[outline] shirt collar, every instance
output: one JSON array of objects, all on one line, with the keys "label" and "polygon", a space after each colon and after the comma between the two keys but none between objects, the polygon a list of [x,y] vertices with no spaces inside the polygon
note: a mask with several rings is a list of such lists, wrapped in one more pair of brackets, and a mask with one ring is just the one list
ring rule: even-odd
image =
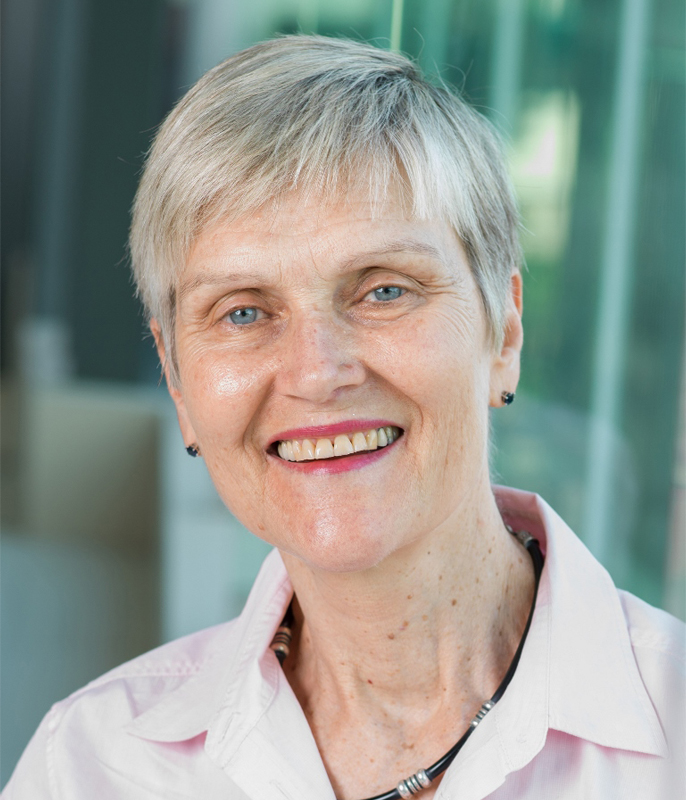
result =
[{"label": "shirt collar", "polygon": [[537,495],[497,486],[494,493],[504,520],[515,530],[527,530],[538,540],[545,558],[534,615],[517,671],[500,702],[488,713],[444,777],[435,799],[460,796],[461,800],[474,800],[490,795],[504,782],[508,774],[524,768],[544,747],[549,730],[556,730],[607,747],[666,757],[668,752],[661,725],[639,674],[617,591],[608,573],[550,507]]},{"label": "shirt collar", "polygon": [[[636,665],[619,597],[609,575],[552,509],[536,495],[497,486],[495,495],[504,519],[516,530],[527,530],[540,541],[546,560],[533,621],[517,672],[503,698],[480,725],[479,735],[472,736],[457,760],[463,792],[467,775],[471,774],[474,797],[484,789],[493,790],[512,771],[523,767],[543,748],[549,727],[604,746],[662,756],[668,755],[664,735]],[[294,750],[280,769],[288,771],[291,787],[297,780],[299,762],[308,767],[310,791],[314,781],[322,798],[332,796],[323,766],[312,774],[312,755],[317,749],[304,715],[291,713],[295,697],[268,646],[292,596],[292,588],[278,551],[273,551],[266,559],[240,617],[220,629],[213,652],[200,665],[193,676],[129,724],[128,731],[142,738],[163,742],[184,741],[207,731],[206,750],[212,759],[235,772],[250,762],[267,748],[274,759],[284,732],[272,739],[273,727],[290,726],[289,744]],[[448,773],[441,787],[441,795],[450,783]]]},{"label": "shirt collar", "polygon": [[[497,487],[496,496],[503,518],[516,530],[527,530],[538,539],[546,558],[534,620],[515,679],[500,704],[501,728],[517,729],[531,712],[534,703],[549,727],[603,746],[667,757],[668,751],[663,731],[636,664],[626,621],[617,590],[609,574],[556,513],[538,495]],[[522,736],[516,736],[507,744],[513,764],[528,755]],[[534,654],[541,663],[547,662],[546,672],[532,662]]]},{"label": "shirt collar", "polygon": [[194,668],[192,676],[178,688],[164,695],[159,702],[134,719],[126,728],[130,733],[150,741],[171,742],[185,741],[210,730],[218,718],[225,717],[232,698],[259,698],[261,708],[270,703],[276,690],[277,663],[269,648],[273,636],[284,615],[293,590],[279,553],[274,549],[266,558],[260,570],[241,615],[230,623],[218,626],[213,647]]},{"label": "shirt collar", "polygon": [[279,553],[274,549],[264,562],[241,615],[219,632],[214,650],[191,678],[129,724],[128,731],[138,737],[157,742],[179,742],[206,733],[205,750],[211,761],[224,770],[248,796],[286,800],[311,796],[324,800],[335,800],[332,788],[308,723],[269,645],[291,599],[293,590]]}]

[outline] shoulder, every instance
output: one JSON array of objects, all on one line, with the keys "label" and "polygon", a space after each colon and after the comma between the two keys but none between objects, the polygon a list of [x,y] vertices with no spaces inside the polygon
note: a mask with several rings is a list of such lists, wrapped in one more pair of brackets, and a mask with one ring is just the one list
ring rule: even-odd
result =
[{"label": "shoulder", "polygon": [[104,674],[53,707],[52,712],[56,719],[78,717],[80,725],[87,725],[91,712],[99,717],[107,715],[108,727],[122,728],[181,689],[185,684],[198,683],[192,679],[201,674],[206,675],[219,653],[230,652],[236,626],[236,619],[189,635],[160,646],[133,659]]},{"label": "shoulder", "polygon": [[658,660],[671,664],[686,675],[686,624],[670,614],[652,606],[630,593],[623,590],[617,590],[620,600],[632,646],[638,658],[653,657]]},{"label": "shoulder", "polygon": [[686,751],[686,624],[666,612],[654,607],[625,591],[618,590],[633,654],[640,677],[659,719],[672,757]]},{"label": "shoulder", "polygon": [[24,752],[2,797],[32,800],[64,796],[64,784],[71,786],[66,795],[76,798],[85,797],[95,787],[103,787],[102,764],[108,764],[109,771],[114,772],[114,761],[132,766],[141,761],[143,751],[150,745],[128,732],[133,722],[147,712],[185,692],[202,681],[194,681],[195,676],[203,676],[209,672],[208,666],[219,660],[216,654],[228,652],[235,634],[235,620],[190,635],[161,646],[115,668],[54,705],[47,714]]},{"label": "shoulder", "polygon": [[164,644],[120,665],[104,674],[70,696],[74,698],[97,687],[114,681],[147,676],[154,677],[177,677],[190,676],[200,670],[231,637],[238,619],[230,621],[199,631]]},{"label": "shoulder", "polygon": [[189,635],[157,647],[113,669],[94,680],[55,705],[52,711],[64,713],[73,706],[87,704],[95,697],[101,704],[110,695],[114,695],[123,690],[128,698],[130,716],[134,718],[146,711],[149,706],[156,704],[165,695],[174,691],[205,668],[219,650],[225,648],[230,641],[235,625],[234,620]]}]

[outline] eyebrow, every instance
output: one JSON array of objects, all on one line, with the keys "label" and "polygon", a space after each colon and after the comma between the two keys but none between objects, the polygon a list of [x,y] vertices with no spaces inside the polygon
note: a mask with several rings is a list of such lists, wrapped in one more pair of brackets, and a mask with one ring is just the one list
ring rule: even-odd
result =
[{"label": "eyebrow", "polygon": [[180,285],[177,294],[178,299],[180,299],[201,286],[224,285],[234,282],[253,282],[258,283],[262,281],[264,276],[254,273],[234,272],[236,273],[223,273],[215,275],[200,275],[185,281]]},{"label": "eyebrow", "polygon": [[355,266],[358,262],[378,256],[405,253],[429,256],[439,260],[443,260],[443,255],[439,249],[432,245],[418,240],[406,238],[402,238],[388,241],[381,249],[370,251],[364,251],[352,257],[344,262],[342,266],[344,270]]},{"label": "eyebrow", "polygon": [[[351,257],[341,264],[341,272],[349,270],[359,263],[380,256],[405,253],[428,256],[443,261],[443,255],[439,249],[432,245],[415,239],[402,238],[389,241],[379,249],[368,251],[363,251]],[[194,290],[202,286],[225,285],[235,282],[260,284],[264,279],[264,275],[256,273],[235,272],[215,275],[200,275],[183,282],[178,289],[177,298],[181,299]]]}]

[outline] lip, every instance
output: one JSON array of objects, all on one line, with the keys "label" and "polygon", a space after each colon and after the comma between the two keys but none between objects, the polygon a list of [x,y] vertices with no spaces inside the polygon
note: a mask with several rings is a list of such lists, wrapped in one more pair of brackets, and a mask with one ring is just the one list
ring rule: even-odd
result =
[{"label": "lip", "polygon": [[[290,429],[282,432],[271,438],[267,446],[270,447],[279,441],[297,439],[307,439],[325,438],[344,433],[354,433],[358,431],[365,431],[375,428],[391,426],[405,430],[395,422],[381,419],[353,419],[325,426],[317,426],[295,429]],[[295,463],[314,463],[312,462],[291,462]]]}]

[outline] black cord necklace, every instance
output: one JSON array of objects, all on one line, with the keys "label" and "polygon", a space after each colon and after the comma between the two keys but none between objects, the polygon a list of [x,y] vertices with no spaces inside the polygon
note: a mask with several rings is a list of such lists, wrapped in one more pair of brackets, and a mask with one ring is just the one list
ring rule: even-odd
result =
[{"label": "black cord necklace", "polygon": [[[423,789],[429,787],[435,778],[446,770],[478,725],[501,698],[510,683],[518,665],[531,623],[535,607],[544,560],[537,540],[525,531],[515,532],[510,526],[506,526],[508,530],[528,551],[533,563],[535,575],[535,581],[533,601],[521,640],[513,659],[502,681],[491,698],[482,704],[466,731],[453,747],[441,758],[428,768],[419,770],[410,777],[400,781],[397,787],[387,792],[367,799],[368,800],[403,800],[417,794]],[[282,666],[288,654],[292,636],[293,614],[292,601],[270,645]]]}]

